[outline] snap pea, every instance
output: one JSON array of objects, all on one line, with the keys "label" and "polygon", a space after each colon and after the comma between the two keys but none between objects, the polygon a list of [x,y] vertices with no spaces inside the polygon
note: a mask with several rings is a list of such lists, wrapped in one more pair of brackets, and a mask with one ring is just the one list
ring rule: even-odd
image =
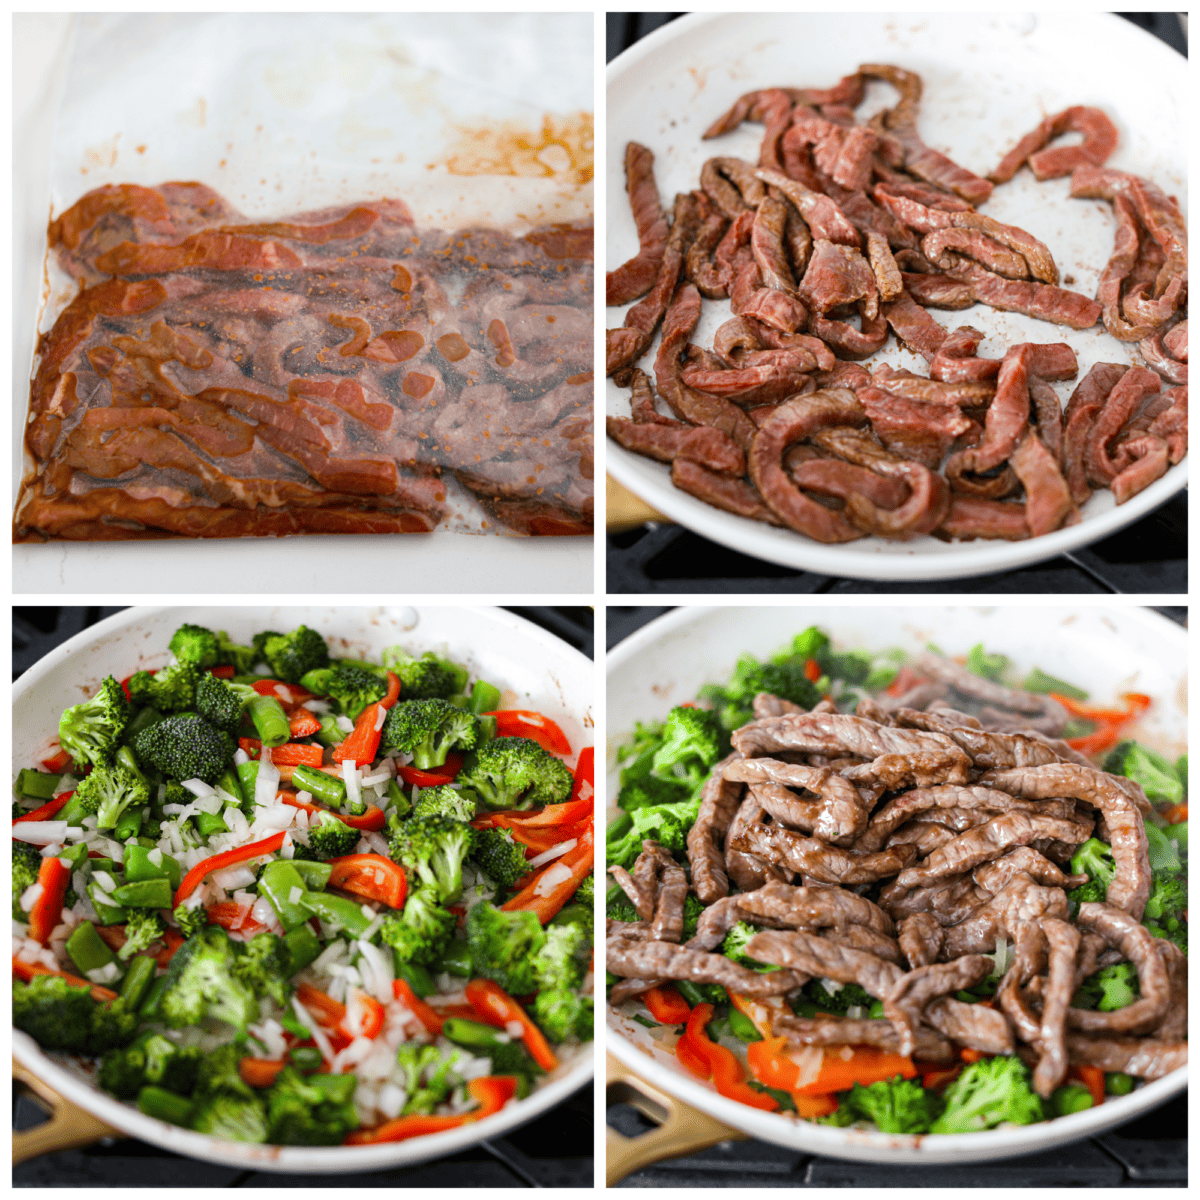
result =
[{"label": "snap pea", "polygon": [[481,714],[499,710],[501,701],[501,693],[495,686],[479,679],[473,686],[468,703],[468,708],[472,713]]},{"label": "snap pea", "polygon": [[761,1035],[752,1021],[742,1013],[735,1008],[731,1008],[728,1018],[730,1029],[734,1036],[747,1043],[763,1040]]},{"label": "snap pea", "polygon": [[140,844],[127,846],[123,865],[126,882],[163,878],[170,880],[172,888],[178,888],[182,876],[181,866],[177,859],[164,853],[158,866],[150,859],[151,850]]},{"label": "snap pea", "polygon": [[229,827],[220,813],[197,812],[193,819],[198,833],[206,838],[218,833],[229,831]]},{"label": "snap pea", "polygon": [[183,1127],[189,1127],[193,1106],[192,1101],[167,1090],[152,1086],[148,1086],[141,1089],[138,1095],[138,1108],[147,1115]]},{"label": "snap pea", "polygon": [[[289,956],[288,975],[292,976],[313,962],[322,952],[321,942],[311,928],[305,923],[286,933],[283,938],[285,947]],[[299,1035],[304,1039],[308,1037],[306,1033]]]},{"label": "snap pea", "polygon": [[104,925],[124,924],[128,919],[128,910],[104,898],[105,894],[96,883],[92,882],[87,885],[87,893],[97,913],[99,921]]},{"label": "snap pea", "polygon": [[82,867],[87,860],[87,844],[81,842],[70,846],[66,846],[61,849],[57,856],[60,860],[64,862],[74,871]]},{"label": "snap pea", "polygon": [[83,921],[74,929],[64,945],[72,961],[83,975],[116,961],[112,951],[98,934],[95,926],[91,922]]},{"label": "snap pea", "polygon": [[124,908],[173,908],[173,892],[169,880],[164,878],[127,882],[113,891],[113,899]]},{"label": "snap pea", "polygon": [[286,714],[279,700],[271,696],[259,696],[249,702],[247,709],[255,729],[263,745],[272,748],[282,745],[290,740],[290,728]]},{"label": "snap pea", "polygon": [[136,838],[141,828],[145,814],[141,806],[127,808],[119,817],[112,833],[114,840],[124,842],[132,838]]},{"label": "snap pea", "polygon": [[309,861],[309,860],[293,859],[290,863],[300,875],[303,881],[306,890],[321,891],[325,889],[331,876],[333,868],[330,863]]},{"label": "snap pea", "polygon": [[451,1017],[444,1020],[441,1034],[449,1040],[465,1047],[476,1048],[494,1048],[508,1044],[511,1039],[505,1039],[498,1036],[499,1032],[495,1027],[467,1019]]},{"label": "snap pea", "polygon": [[458,940],[452,940],[439,958],[435,965],[435,970],[440,973],[447,973],[458,977],[469,978],[473,973],[470,951],[467,942]]},{"label": "snap pea", "polygon": [[308,920],[310,913],[298,900],[291,898],[298,890],[302,895],[306,890],[304,881],[295,866],[288,860],[276,860],[267,864],[258,881],[258,892],[268,899],[278,916],[285,930],[290,931],[302,925]]},{"label": "snap pea", "polygon": [[215,786],[232,796],[240,807],[244,802],[244,797],[236,769],[232,765],[227,767],[218,778]]},{"label": "snap pea", "polygon": [[30,768],[23,768],[18,775],[15,790],[18,795],[28,799],[33,799],[45,803],[53,798],[55,789],[63,775],[59,774],[50,774]]},{"label": "snap pea", "polygon": [[299,1070],[307,1072],[316,1072],[323,1063],[323,1056],[320,1050],[315,1047],[301,1047],[292,1048],[289,1055],[292,1062]]},{"label": "snap pea", "polygon": [[414,963],[401,961],[397,953],[394,966],[396,977],[406,981],[418,997],[425,998],[436,993],[437,989],[435,981],[429,971],[424,967]]},{"label": "snap pea", "polygon": [[315,736],[317,741],[326,746],[333,747],[339,745],[348,735],[339,727],[336,714],[327,712],[320,715],[320,728]]},{"label": "snap pea", "polygon": [[162,975],[153,980],[141,1005],[138,1010],[139,1017],[143,1020],[154,1020],[157,1016],[160,997],[166,985],[167,975]]},{"label": "snap pea", "polygon": [[334,808],[340,808],[345,804],[347,796],[346,786],[343,780],[327,773],[300,764],[293,769],[292,784],[299,790],[306,791],[322,803]]},{"label": "snap pea", "polygon": [[[248,807],[253,807],[256,788],[259,763],[255,760],[248,760],[247,762],[238,764],[236,770],[243,797]],[[251,816],[248,811],[246,816]]]},{"label": "snap pea", "polygon": [[325,922],[343,929],[353,938],[360,938],[375,918],[365,915],[360,905],[348,899],[319,892],[305,892],[299,899],[298,903],[306,910],[306,916],[315,915]]},{"label": "snap pea", "polygon": [[408,814],[411,809],[411,802],[395,779],[390,779],[387,788],[387,794],[391,805],[390,812],[402,817]]},{"label": "snap pea", "polygon": [[1132,1092],[1134,1085],[1134,1078],[1129,1074],[1118,1072],[1114,1072],[1105,1074],[1105,1090],[1108,1095],[1125,1095]]},{"label": "snap pea", "polygon": [[130,1009],[136,1010],[148,994],[155,979],[157,967],[154,958],[148,955],[138,954],[131,959],[119,993],[121,999],[126,1001]]}]

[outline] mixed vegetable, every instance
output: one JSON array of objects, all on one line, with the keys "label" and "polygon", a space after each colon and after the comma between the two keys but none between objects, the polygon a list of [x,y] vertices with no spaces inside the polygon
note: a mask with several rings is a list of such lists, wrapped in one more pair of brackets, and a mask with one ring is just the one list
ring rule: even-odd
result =
[{"label": "mixed vegetable", "polygon": [[432,651],[417,656],[389,646],[376,662],[334,658],[324,638],[305,626],[238,644],[225,633],[185,624],[171,638],[169,665],[102,682],[93,695],[62,713],[55,752],[17,775],[13,811],[13,1022],[45,1048],[98,1058],[98,1085],[151,1116],[219,1138],[284,1145],[356,1145],[402,1140],[475,1121],[526,1095],[572,1046],[592,1039],[593,750],[574,747],[548,716],[511,707],[500,689]]},{"label": "mixed vegetable", "polygon": [[[1045,1099],[1035,1091],[1030,1068],[1021,1057],[961,1048],[958,1063],[929,1062],[866,1045],[797,1046],[771,1034],[772,1012],[789,1011],[799,1017],[883,1018],[885,1005],[856,983],[813,978],[783,999],[783,1011],[715,984],[681,979],[651,987],[622,1005],[621,1012],[654,1032],[655,1043],[723,1095],[762,1110],[792,1113],[820,1123],[907,1134],[975,1132],[1005,1124],[1030,1124],[1086,1109],[1141,1085],[1128,1073],[1071,1065],[1066,1082]],[[829,711],[854,712],[864,697],[904,695],[915,683],[904,650],[840,650],[815,626],[794,637],[792,644],[765,662],[745,654],[727,684],[702,688],[697,703],[674,707],[663,721],[640,724],[617,752],[621,781],[607,835],[607,866],[631,870],[649,838],[689,871],[687,834],[698,819],[705,782],[730,749],[730,734],[754,719],[753,698],[764,691],[809,711],[824,700]],[[1155,812],[1145,818],[1152,886],[1141,923],[1155,935],[1187,952],[1187,754],[1174,761],[1127,736],[1127,729],[1152,703],[1144,694],[1125,695],[1121,708],[1089,706],[1087,692],[1037,669],[1019,678],[1009,658],[976,645],[961,663],[975,675],[1059,701],[1073,717],[1063,735],[1069,746],[1105,770],[1140,783]],[[1124,961],[1101,966],[1082,980],[1070,1002],[1073,1008],[1112,1012],[1139,1000],[1137,968]],[[1104,901],[1117,872],[1111,846],[1092,836],[1070,857],[1070,871],[1088,881],[1067,893],[1072,915],[1084,901]],[[714,952],[756,972],[778,971],[780,966],[756,962],[745,949],[762,927],[737,920]],[[610,882],[605,910],[614,930],[646,928],[622,887]],[[1009,961],[998,945],[994,973],[956,999],[991,1006]],[[689,889],[684,906],[682,944],[694,935],[705,907]],[[606,989],[622,984],[628,996],[633,984],[609,973]],[[875,896],[870,886],[856,889],[860,895]]]}]

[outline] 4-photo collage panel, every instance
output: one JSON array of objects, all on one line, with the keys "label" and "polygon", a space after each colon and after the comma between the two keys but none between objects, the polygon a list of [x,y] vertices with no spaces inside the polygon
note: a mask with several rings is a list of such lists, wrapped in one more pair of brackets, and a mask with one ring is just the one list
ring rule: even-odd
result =
[{"label": "4-photo collage panel", "polygon": [[13,1187],[790,1188],[1188,1187],[1187,14],[1161,13],[625,13],[573,8],[556,12],[14,14],[12,698]]}]

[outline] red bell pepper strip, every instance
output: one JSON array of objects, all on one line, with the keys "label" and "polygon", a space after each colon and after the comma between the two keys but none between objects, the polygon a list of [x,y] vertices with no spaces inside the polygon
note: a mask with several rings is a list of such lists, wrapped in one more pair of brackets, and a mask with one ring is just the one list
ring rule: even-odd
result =
[{"label": "red bell pepper strip", "polygon": [[[324,747],[318,745],[290,742],[271,749],[271,762],[276,765],[304,765],[319,769],[323,763]],[[239,747],[252,759],[258,761],[261,756],[262,745],[259,739],[239,737]]]},{"label": "red bell pepper strip", "polygon": [[805,661],[804,668],[804,673],[807,680],[814,683],[818,681],[823,673],[820,666],[815,659],[810,658]]},{"label": "red bell pepper strip", "polygon": [[872,1047],[858,1046],[848,1060],[841,1057],[840,1053],[826,1053],[820,1071],[815,1079],[799,1086],[796,1090],[802,1094],[812,1096],[827,1095],[851,1089],[856,1082],[865,1086],[899,1075],[904,1078],[914,1078],[918,1073],[910,1057],[886,1052]]},{"label": "red bell pepper strip", "polygon": [[1104,1071],[1099,1067],[1087,1065],[1074,1065],[1069,1068],[1068,1078],[1075,1079],[1089,1090],[1092,1097],[1093,1106],[1097,1107],[1105,1102],[1105,1080]]},{"label": "red bell pepper strip", "polygon": [[667,985],[647,989],[640,998],[656,1021],[664,1025],[677,1025],[686,1023],[691,1013],[691,1008],[675,988]]},{"label": "red bell pepper strip", "polygon": [[63,971],[51,969],[40,963],[27,963],[14,957],[12,961],[13,976],[27,982],[37,975],[53,975],[64,979],[74,986],[84,986],[89,987],[92,998],[101,1002],[111,1001],[117,999],[117,993],[98,984],[91,984],[87,980]]},{"label": "red bell pepper strip", "polygon": [[493,981],[482,979],[473,979],[466,985],[465,992],[469,1004],[479,1013],[491,1018],[490,1024],[504,1025],[516,1021],[523,1029],[522,1040],[527,1050],[536,1063],[546,1071],[551,1071],[557,1067],[558,1061],[541,1031],[519,1004]]},{"label": "red bell pepper strip", "polygon": [[399,1141],[456,1128],[492,1115],[501,1110],[516,1092],[517,1081],[515,1076],[488,1076],[469,1081],[468,1090],[481,1106],[467,1113],[451,1116],[434,1116],[410,1115],[396,1118],[372,1129],[355,1130],[345,1138],[343,1145],[364,1145]]},{"label": "red bell pepper strip", "polygon": [[388,671],[388,689],[384,698],[368,706],[359,716],[352,731],[345,740],[333,749],[333,757],[336,762],[351,760],[361,765],[373,762],[377,753],[385,714],[399,697],[400,687],[399,679],[394,672]]},{"label": "red bell pepper strip", "polygon": [[386,816],[377,806],[369,805],[363,814],[355,816],[299,801],[293,792],[281,791],[276,794],[280,801],[292,807],[303,809],[311,816],[321,813],[328,813],[353,828],[369,831],[378,831],[386,825]]},{"label": "red bell pepper strip", "polygon": [[71,871],[57,856],[42,858],[38,876],[42,891],[29,914],[29,936],[45,946],[52,931],[61,922],[65,896],[70,884]]},{"label": "red bell pepper strip", "polygon": [[[505,911],[533,911],[543,925],[547,924],[562,908],[592,870],[594,853],[594,830],[590,824],[575,848],[549,864],[516,894],[501,907]],[[548,892],[539,892],[543,875],[562,866],[570,867],[570,874],[565,877]]]},{"label": "red bell pepper strip", "polygon": [[533,813],[527,813],[516,810],[506,810],[484,813],[471,823],[477,828],[502,827],[506,828],[556,826],[573,824],[594,813],[594,805],[591,798],[583,798],[559,804],[548,805]]},{"label": "red bell pepper strip", "polygon": [[705,1003],[692,1008],[682,1040],[686,1040],[690,1051],[697,1057],[706,1061],[713,1082],[719,1094],[764,1111],[777,1111],[779,1102],[767,1094],[755,1090],[745,1083],[743,1067],[731,1050],[709,1040],[704,1026],[713,1018],[713,1005]]},{"label": "red bell pepper strip", "polygon": [[1169,825],[1172,825],[1188,821],[1188,804],[1185,800],[1185,802],[1167,807],[1166,809],[1161,810],[1163,816]]},{"label": "red bell pepper strip", "polygon": [[12,824],[24,822],[48,820],[63,808],[74,794],[74,790],[60,794],[40,807],[22,816],[13,819]]},{"label": "red bell pepper strip", "polygon": [[288,1064],[288,1059],[268,1060],[245,1057],[239,1061],[238,1069],[241,1079],[250,1086],[257,1089],[271,1088],[278,1075]]},{"label": "red bell pepper strip", "polygon": [[1059,702],[1074,716],[1096,722],[1098,726],[1091,734],[1068,740],[1068,745],[1088,756],[1094,756],[1112,747],[1118,739],[1122,730],[1149,709],[1152,699],[1145,694],[1127,693],[1122,696],[1127,706],[1124,710],[1108,709],[1082,704],[1064,695],[1051,693],[1052,698]]},{"label": "red bell pepper strip", "polygon": [[393,984],[393,993],[396,999],[400,1001],[417,1017],[428,1032],[435,1037],[440,1036],[445,1018],[435,1009],[418,996],[407,981],[402,979],[394,979]]},{"label": "red bell pepper strip", "polygon": [[955,1079],[964,1068],[960,1065],[946,1067],[939,1065],[926,1066],[925,1064],[915,1063],[921,1074],[922,1086],[927,1090],[939,1091]]},{"label": "red bell pepper strip", "polygon": [[260,841],[213,856],[202,861],[192,868],[183,879],[174,897],[174,906],[177,906],[191,894],[205,877],[211,873],[248,860],[272,854],[279,850],[286,835],[283,831]]},{"label": "red bell pepper strip", "polygon": [[289,731],[292,738],[297,739],[312,736],[321,730],[320,722],[314,714],[305,708],[297,708],[289,718]]},{"label": "red bell pepper strip", "polygon": [[573,774],[573,782],[571,796],[571,802],[581,802],[591,803],[595,795],[594,778],[594,747],[590,746],[581,749]]},{"label": "red bell pepper strip", "polygon": [[705,1081],[709,1079],[711,1074],[708,1064],[708,1060],[693,1047],[686,1037],[681,1036],[675,1045],[675,1053],[678,1060],[689,1072],[698,1078]]},{"label": "red bell pepper strip", "polygon": [[235,674],[235,668],[231,665],[223,665],[208,668],[209,672],[215,677],[224,680],[228,680],[233,678]]},{"label": "red bell pepper strip", "polygon": [[482,715],[495,717],[497,724],[497,736],[508,737],[516,736],[528,738],[537,742],[544,749],[557,755],[569,755],[571,751],[570,743],[560,728],[554,721],[540,713],[529,710],[498,710]]},{"label": "red bell pepper strip", "polygon": [[328,860],[333,869],[328,884],[362,897],[384,903],[394,909],[402,909],[406,898],[407,882],[404,868],[383,855],[370,853],[342,856]]},{"label": "red bell pepper strip", "polygon": [[71,766],[73,761],[69,753],[63,749],[59,749],[56,753],[49,758],[42,760],[41,765],[46,768],[49,773],[61,773]]},{"label": "red bell pepper strip", "polygon": [[449,752],[446,761],[441,767],[430,770],[424,770],[411,765],[397,766],[397,774],[409,786],[430,787],[453,782],[463,765],[464,756],[456,752]]},{"label": "red bell pepper strip", "polygon": [[296,994],[297,998],[306,1008],[317,1013],[319,1023],[334,1029],[341,1024],[346,1014],[346,1007],[310,984],[302,981],[298,986]]},{"label": "red bell pepper strip", "polygon": [[591,826],[593,815],[589,814],[585,819],[572,826],[560,826],[544,828],[530,828],[513,825],[510,830],[513,840],[527,847],[527,857],[533,857],[565,842],[582,837]]},{"label": "red bell pepper strip", "polygon": [[279,700],[284,706],[295,706],[315,698],[314,694],[296,684],[292,684],[269,678],[263,678],[251,685],[254,691],[261,695]]},{"label": "red bell pepper strip", "polygon": [[239,931],[251,937],[267,927],[256,920],[250,915],[252,905],[227,900],[207,906],[206,911],[210,923],[232,931]]}]

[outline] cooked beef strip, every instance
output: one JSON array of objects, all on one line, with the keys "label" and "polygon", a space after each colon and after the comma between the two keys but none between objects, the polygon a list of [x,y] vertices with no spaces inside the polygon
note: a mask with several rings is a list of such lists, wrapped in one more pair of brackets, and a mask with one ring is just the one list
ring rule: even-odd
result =
[{"label": "cooked beef strip", "polygon": [[974,910],[992,898],[990,892],[978,886],[969,873],[947,879],[927,887],[917,889],[901,897],[891,897],[880,894],[879,905],[896,921],[918,912],[928,912],[944,927],[952,926],[968,918]]},{"label": "cooked beef strip", "polygon": [[1027,799],[1041,800],[1053,797],[1071,797],[1103,813],[1116,865],[1116,876],[1107,893],[1108,903],[1140,919],[1150,887],[1150,873],[1147,855],[1147,843],[1142,813],[1134,799],[1102,771],[1057,761],[1052,764],[988,773],[978,781],[982,786],[998,788]]},{"label": "cooked beef strip", "polygon": [[1188,323],[1185,319],[1164,335],[1163,343],[1166,350],[1174,358],[1183,363],[1188,362]]},{"label": "cooked beef strip", "polygon": [[930,316],[925,307],[917,303],[907,286],[897,298],[884,305],[882,311],[897,338],[911,350],[932,362],[946,338],[946,330]]},{"label": "cooked beef strip", "polygon": [[763,99],[774,91],[783,91],[792,104],[815,105],[829,103],[856,105],[862,100],[863,86],[861,77],[856,73],[840,80],[838,84],[829,89],[798,88],[766,89],[748,93],[739,98],[730,110],[717,119],[701,136],[706,140],[734,131],[743,121],[763,122]]},{"label": "cooked beef strip", "polygon": [[666,942],[635,942],[619,939],[608,944],[606,958],[607,970],[624,978],[676,980],[684,979],[703,984],[718,984],[733,992],[752,997],[782,995],[803,985],[805,977],[791,970],[761,973],[742,967],[721,955],[704,953]]},{"label": "cooked beef strip", "polygon": [[1063,458],[1064,474],[1076,503],[1082,503],[1092,493],[1087,478],[1085,457],[1092,428],[1110,393],[1130,367],[1126,365],[1110,363],[1096,363],[1074,389],[1064,412]]},{"label": "cooked beef strip", "polygon": [[1121,505],[1165,474],[1169,464],[1169,453],[1166,443],[1156,437],[1146,435],[1141,437],[1126,440],[1120,443],[1123,450],[1134,456],[1133,462],[1118,473],[1110,485],[1116,504]]},{"label": "cooked beef strip", "polygon": [[[995,183],[1006,182],[1012,178],[1027,161],[1038,181],[1070,175],[1075,168],[1084,164],[1102,165],[1115,149],[1118,138],[1117,130],[1109,118],[1099,109],[1083,106],[1074,106],[1045,119],[1006,153],[989,177]],[[1044,150],[1049,142],[1071,130],[1085,135],[1081,144]]]},{"label": "cooked beef strip", "polygon": [[1078,521],[1078,512],[1055,458],[1031,427],[1025,434],[1010,457],[1010,465],[1026,490],[1026,524],[1034,538],[1053,531],[1072,518]]},{"label": "cooked beef strip", "polygon": [[728,296],[728,285],[724,281],[714,257],[715,252],[727,231],[729,223],[724,214],[708,200],[705,194],[702,201],[697,200],[701,215],[701,225],[686,253],[684,274],[686,279],[696,285],[701,294],[708,298],[720,299]]},{"label": "cooked beef strip", "polygon": [[668,426],[657,422],[640,424],[623,418],[607,417],[606,424],[607,433],[623,447],[644,456],[669,463],[679,457],[690,459],[720,473],[741,476],[746,468],[743,451],[725,434],[709,426]]},{"label": "cooked beef strip", "polygon": [[976,302],[974,290],[970,285],[947,275],[915,273],[902,270],[902,279],[906,291],[921,307],[948,310],[959,310],[972,307]]},{"label": "cooked beef strip", "polygon": [[843,983],[857,983],[873,996],[883,1001],[905,975],[901,969],[869,952],[836,944],[826,938],[802,931],[785,932],[765,931],[754,936],[746,945],[746,953],[756,961],[775,964],[814,977],[826,978]]},{"label": "cooked beef strip", "polygon": [[[787,927],[787,922],[778,922],[770,916],[752,911],[745,905],[745,895],[722,897],[705,909],[698,920],[696,933],[686,944],[686,948],[707,952],[715,950],[722,942],[729,931],[739,922],[776,927]],[[756,895],[753,891],[746,895]]]},{"label": "cooked beef strip", "polygon": [[650,941],[679,942],[682,934],[684,916],[683,911],[684,902],[688,889],[687,875],[676,865],[664,870],[660,884],[650,931]]},{"label": "cooked beef strip", "polygon": [[1079,329],[1090,329],[1101,318],[1101,307],[1097,302],[1077,293],[1044,283],[1008,280],[969,260],[961,259],[947,274],[950,278],[969,287],[975,300],[1002,311],[1019,312],[1046,321]]},{"label": "cooked beef strip", "polygon": [[639,884],[623,866],[615,865],[608,868],[609,872],[622,888],[637,912],[640,919],[644,922],[648,922],[653,918],[654,904],[654,898],[653,894],[648,895]]},{"label": "cooked beef strip", "polygon": [[622,305],[637,299],[649,292],[658,277],[669,232],[667,219],[662,207],[653,171],[654,155],[645,147],[631,141],[626,147],[625,164],[627,190],[639,240],[639,253],[606,276],[606,302],[608,306]]},{"label": "cooked beef strip", "polygon": [[1056,392],[1046,381],[1035,374],[1031,374],[1029,383],[1032,406],[1036,418],[1035,423],[1038,435],[1049,452],[1057,468],[1061,471],[1062,457],[1063,410]]},{"label": "cooked beef strip", "polygon": [[[1163,332],[1157,332],[1139,342],[1139,350],[1148,365],[1166,381],[1177,384],[1186,384],[1188,380],[1188,365],[1186,361],[1176,359],[1166,348]],[[1183,342],[1186,346],[1186,330]]]},{"label": "cooked beef strip", "polygon": [[856,249],[861,246],[861,236],[832,198],[822,193],[814,191],[774,170],[766,170],[759,168],[755,173],[758,179],[778,189],[795,207],[810,229],[814,241],[821,239]]},{"label": "cooked beef strip", "polygon": [[902,1056],[912,1054],[915,1049],[916,1031],[924,1008],[930,1001],[978,984],[986,977],[994,964],[993,960],[983,955],[974,954],[959,957],[953,962],[919,966],[904,974],[883,999],[885,1016],[890,1019],[900,1038],[899,1052]]},{"label": "cooked beef strip", "polygon": [[783,525],[778,517],[763,503],[756,489],[745,481],[718,474],[690,460],[677,458],[672,462],[671,475],[672,483],[678,488],[715,507],[746,518],[773,525]]},{"label": "cooked beef strip", "polygon": [[793,886],[778,882],[771,882],[757,890],[736,898],[740,906],[752,916],[743,918],[755,924],[776,924],[782,927],[810,928],[844,928],[849,925],[861,925],[887,937],[893,936],[894,926],[890,917],[874,903],[843,888]]},{"label": "cooked beef strip", "polygon": [[917,672],[939,682],[947,683],[957,692],[972,699],[986,702],[1019,712],[1040,716],[1050,712],[1061,714],[1064,727],[1069,716],[1058,703],[1042,695],[1009,688],[969,671],[952,660],[939,655],[924,653],[911,664]]},{"label": "cooked beef strip", "polygon": [[862,853],[836,848],[778,826],[755,824],[749,826],[730,842],[733,848],[747,851],[818,881],[846,886],[877,881],[894,874],[916,855],[913,848],[903,846],[872,853]]},{"label": "cooked beef strip", "polygon": [[855,844],[855,848],[866,851],[873,851],[883,848],[889,836],[910,820],[924,814],[937,821],[938,809],[984,810],[992,814],[1007,811],[1036,812],[1038,806],[1031,802],[1022,801],[990,788],[950,785],[913,788],[891,799],[875,812],[866,830]]},{"label": "cooked beef strip", "polygon": [[1166,1014],[1155,1035],[1159,1039],[1169,1041],[1185,1038],[1187,1034],[1188,1016],[1188,962],[1186,954],[1178,947],[1164,939],[1158,939],[1157,947],[1167,970],[1170,989],[1170,998]]},{"label": "cooked beef strip", "polygon": [[1046,1099],[1065,1080],[1068,1064],[1065,1037],[1065,1019],[1071,996],[1075,961],[1080,941],[1080,932],[1065,920],[1046,918],[1041,925],[1049,945],[1049,968],[1048,981],[1043,998],[1039,1047],[1041,1055],[1033,1074],[1034,1089]]},{"label": "cooked beef strip", "polygon": [[812,311],[823,314],[864,300],[864,314],[873,319],[878,313],[878,292],[874,273],[856,245],[848,246],[817,237],[804,275],[798,286],[798,293]]},{"label": "cooked beef strip", "polygon": [[992,899],[978,907],[964,920],[944,929],[943,956],[949,960],[966,953],[993,953],[1000,939],[1014,940],[1021,925],[1029,920],[1040,924],[1048,916],[1066,920],[1069,914],[1065,893],[1060,887],[1039,887],[1031,877],[1023,872],[1016,872]]},{"label": "cooked beef strip", "polygon": [[[789,1045],[810,1046],[869,1045],[891,1053],[898,1053],[900,1040],[891,1022],[885,1019],[860,1019],[827,1017],[803,1018],[788,1015],[777,1018],[773,1023],[772,1032],[787,1038]],[[914,1053],[921,1061],[947,1063],[957,1060],[958,1053],[952,1043],[926,1026],[920,1026],[915,1033]]]},{"label": "cooked beef strip", "polygon": [[1087,876],[1066,874],[1055,864],[1031,847],[1016,847],[1001,858],[981,865],[974,870],[973,877],[980,886],[996,895],[1019,873],[1026,874],[1041,886],[1069,889],[1081,886],[1087,880]]},{"label": "cooked beef strip", "polygon": [[1084,464],[1089,482],[1099,485],[1111,484],[1125,464],[1111,454],[1110,444],[1120,433],[1126,423],[1146,400],[1160,391],[1161,381],[1156,373],[1140,367],[1131,367],[1113,387],[1091,427],[1084,452]]},{"label": "cooked beef strip", "polygon": [[[857,393],[860,403],[885,447],[903,460],[909,460],[929,471],[935,470],[956,441],[973,427],[973,422],[964,416],[956,406],[924,403],[894,395],[876,387],[863,387]],[[927,532],[936,527],[948,512],[949,492],[944,479],[927,480],[921,472],[904,472],[917,481],[923,499],[920,504],[914,503],[919,531]],[[890,469],[898,471],[900,464],[892,463]],[[906,510],[905,519],[911,518],[912,513]]]},{"label": "cooked beef strip", "polygon": [[1070,1064],[1096,1066],[1107,1072],[1121,1072],[1148,1080],[1158,1079],[1188,1064],[1188,1046],[1186,1041],[1160,1041],[1148,1038],[1113,1038],[1091,1037],[1080,1034],[1068,1033],[1065,1038]]},{"label": "cooked beef strip", "polygon": [[[819,799],[811,829],[815,837],[830,844],[847,846],[853,843],[867,826],[867,809],[854,785],[828,768],[817,768],[784,763],[768,758],[754,758],[731,764],[725,776],[749,784],[770,783],[804,789],[815,794]],[[777,821],[788,823],[789,805],[763,800],[763,805]],[[812,804],[794,796],[800,802],[796,807],[796,816],[807,825]]]},{"label": "cooked beef strip", "polygon": [[[758,815],[748,819],[746,823],[761,820],[764,813],[770,815],[774,822],[795,830],[811,834],[819,816],[820,810],[820,801],[803,799],[783,785],[767,782],[753,783],[750,789]],[[796,765],[799,769],[816,770],[820,768]]]},{"label": "cooked beef strip", "polygon": [[[996,392],[994,383],[955,382],[951,383],[939,381],[881,364],[873,372],[873,382],[879,387],[890,393],[933,405],[953,405],[966,408],[987,407],[992,403]],[[1031,347],[1031,356],[1037,348]]]},{"label": "cooked beef strip", "polygon": [[869,952],[886,961],[902,967],[904,963],[904,958],[895,939],[878,933],[863,926],[852,925],[842,928],[824,929],[822,936],[837,945]]},{"label": "cooked beef strip", "polygon": [[752,703],[754,714],[756,719],[782,715],[786,713],[796,713],[805,711],[801,706],[770,693],[758,693]]},{"label": "cooked beef strip", "polygon": [[725,838],[725,860],[727,873],[735,886],[741,891],[751,891],[762,886],[766,881],[785,878],[783,871],[774,864],[755,855],[735,848],[734,843],[745,828],[762,820],[765,811],[753,789],[749,790],[730,825]]},{"label": "cooked beef strip", "polygon": [[929,749],[903,753],[884,753],[869,762],[843,769],[842,774],[858,786],[880,786],[891,792],[906,787],[924,787],[945,783],[952,779],[962,777],[962,757],[953,749]]},{"label": "cooked beef strip", "polygon": [[941,957],[944,935],[941,926],[930,913],[922,912],[906,916],[898,925],[898,943],[911,968],[929,965]]},{"label": "cooked beef strip", "polygon": [[1158,948],[1158,940],[1134,916],[1110,903],[1083,902],[1075,919],[1080,928],[1097,933],[1110,945],[1116,947],[1124,958],[1135,965],[1138,975],[1140,998],[1124,1008],[1106,1012],[1070,1008],[1066,1014],[1070,1027],[1089,1033],[1147,1033],[1157,1028],[1164,1019],[1171,996],[1171,983],[1164,959]]},{"label": "cooked beef strip", "polygon": [[704,903],[711,903],[728,894],[728,880],[721,843],[741,803],[743,784],[724,780],[724,770],[743,756],[737,750],[715,765],[703,789],[700,810],[687,838],[687,852],[690,865],[693,890]]}]

